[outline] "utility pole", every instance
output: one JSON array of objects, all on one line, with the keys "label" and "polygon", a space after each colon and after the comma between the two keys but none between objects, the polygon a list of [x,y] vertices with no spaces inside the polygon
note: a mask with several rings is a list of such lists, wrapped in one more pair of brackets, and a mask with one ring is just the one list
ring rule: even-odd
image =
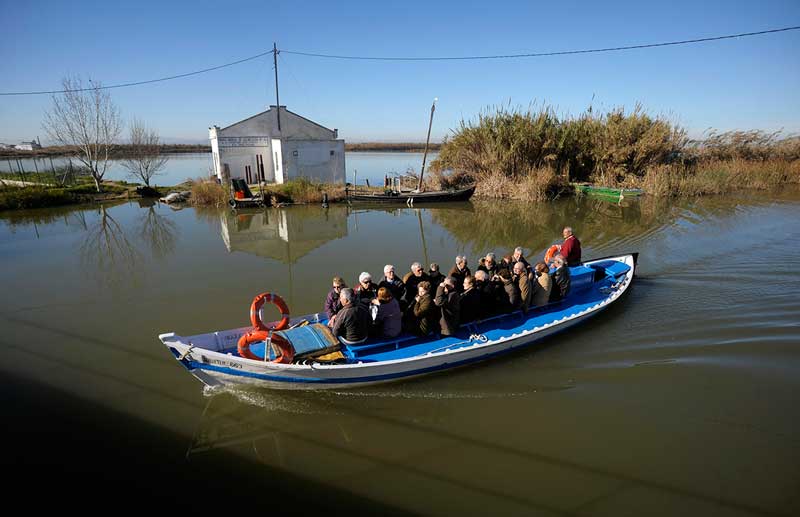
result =
[{"label": "utility pole", "polygon": [[417,191],[422,191],[423,177],[427,155],[429,143],[431,129],[435,108],[435,104],[438,99],[439,98],[435,98],[432,105],[431,110],[430,117],[429,126],[427,134],[426,143],[422,165],[418,184]]},{"label": "utility pole", "polygon": [[274,41],[273,50],[275,77],[276,102],[277,106],[277,121],[279,133],[281,131],[280,112],[279,90],[278,85],[278,67],[277,60],[278,50],[275,42]]}]

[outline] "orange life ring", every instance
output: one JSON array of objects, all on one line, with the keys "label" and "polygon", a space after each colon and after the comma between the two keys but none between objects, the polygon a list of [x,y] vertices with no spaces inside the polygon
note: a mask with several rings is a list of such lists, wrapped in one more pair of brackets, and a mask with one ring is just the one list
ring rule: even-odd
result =
[{"label": "orange life ring", "polygon": [[559,252],[559,246],[554,244],[555,245],[550,246],[547,250],[544,257],[544,261],[545,263],[549,263],[551,259],[555,256],[555,254]]},{"label": "orange life ring", "polygon": [[[266,292],[256,296],[251,304],[250,317],[254,329],[263,331],[272,330],[281,330],[285,328],[289,325],[290,316],[290,312],[286,303],[279,295]],[[270,302],[276,305],[281,313],[282,318],[276,326],[272,328],[266,326],[261,317],[261,310],[265,302]]]},{"label": "orange life ring", "polygon": [[[245,333],[238,341],[238,351],[239,355],[245,358],[261,361],[265,359],[257,356],[250,351],[250,345],[257,342],[264,341],[269,338],[270,331],[252,329],[250,332]],[[271,341],[280,351],[280,355],[269,362],[286,364],[292,362],[294,355],[294,350],[289,341],[280,335],[276,334],[272,334]],[[265,357],[267,352],[265,347]]]}]

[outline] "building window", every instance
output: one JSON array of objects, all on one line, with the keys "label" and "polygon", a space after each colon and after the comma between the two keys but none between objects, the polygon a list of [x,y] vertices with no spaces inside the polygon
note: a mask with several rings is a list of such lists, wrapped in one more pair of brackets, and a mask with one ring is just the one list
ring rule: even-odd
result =
[{"label": "building window", "polygon": [[298,151],[296,150],[293,151],[293,156],[296,157],[298,156]]},{"label": "building window", "polygon": [[334,156],[334,150],[330,150],[330,156]]}]

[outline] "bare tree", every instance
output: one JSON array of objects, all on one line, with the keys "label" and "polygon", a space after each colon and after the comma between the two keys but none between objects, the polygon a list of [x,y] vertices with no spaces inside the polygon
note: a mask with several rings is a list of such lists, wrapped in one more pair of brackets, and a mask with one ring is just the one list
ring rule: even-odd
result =
[{"label": "bare tree", "polygon": [[130,143],[127,158],[121,161],[121,165],[129,171],[130,176],[142,181],[149,188],[151,178],[159,173],[164,167],[169,159],[167,155],[161,153],[160,139],[156,130],[147,128],[144,122],[135,117],[130,126]]},{"label": "bare tree", "polygon": [[110,155],[122,130],[123,125],[120,113],[107,91],[102,89],[101,84],[88,80],[88,86],[79,78],[64,78],[62,82],[64,93],[52,95],[52,109],[45,113],[43,127],[51,139],[63,146],[72,146],[78,149],[77,158],[89,171],[94,179],[97,191],[101,192],[101,184],[108,165]]}]

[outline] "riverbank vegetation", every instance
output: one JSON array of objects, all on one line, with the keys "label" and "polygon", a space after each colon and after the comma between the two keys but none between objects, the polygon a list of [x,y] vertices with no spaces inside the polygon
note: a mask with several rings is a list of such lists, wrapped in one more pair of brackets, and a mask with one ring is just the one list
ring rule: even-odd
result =
[{"label": "riverbank vegetation", "polygon": [[[252,195],[259,196],[262,188],[267,206],[275,206],[285,204],[321,204],[327,195],[328,202],[336,202],[345,199],[344,185],[319,183],[305,178],[297,178],[282,184],[267,184],[260,188],[256,185],[250,185]],[[188,201],[195,206],[223,207],[227,205],[231,197],[228,187],[218,183],[213,179],[197,179],[190,183],[191,196]]]},{"label": "riverbank vegetation", "polygon": [[136,194],[137,186],[123,181],[105,182],[103,192],[98,194],[94,181],[91,177],[84,177],[70,184],[46,183],[27,183],[20,185],[14,180],[3,180],[8,175],[2,174],[0,178],[0,211],[5,210],[41,208],[107,201],[114,199],[126,199],[134,197],[141,197]]},{"label": "riverbank vegetation", "polygon": [[475,121],[463,120],[442,145],[439,155],[431,164],[430,187],[448,189],[477,181],[476,197],[539,200],[569,192],[571,182],[588,182],[605,186],[642,188],[648,193],[656,195],[710,194],[727,192],[740,188],[766,188],[788,182],[800,183],[800,138],[759,131],[710,132],[700,140],[690,140],[685,130],[665,117],[649,115],[639,104],[631,112],[619,107],[601,115],[590,108],[578,117],[561,117],[549,106],[523,110],[500,107],[481,113]]}]

